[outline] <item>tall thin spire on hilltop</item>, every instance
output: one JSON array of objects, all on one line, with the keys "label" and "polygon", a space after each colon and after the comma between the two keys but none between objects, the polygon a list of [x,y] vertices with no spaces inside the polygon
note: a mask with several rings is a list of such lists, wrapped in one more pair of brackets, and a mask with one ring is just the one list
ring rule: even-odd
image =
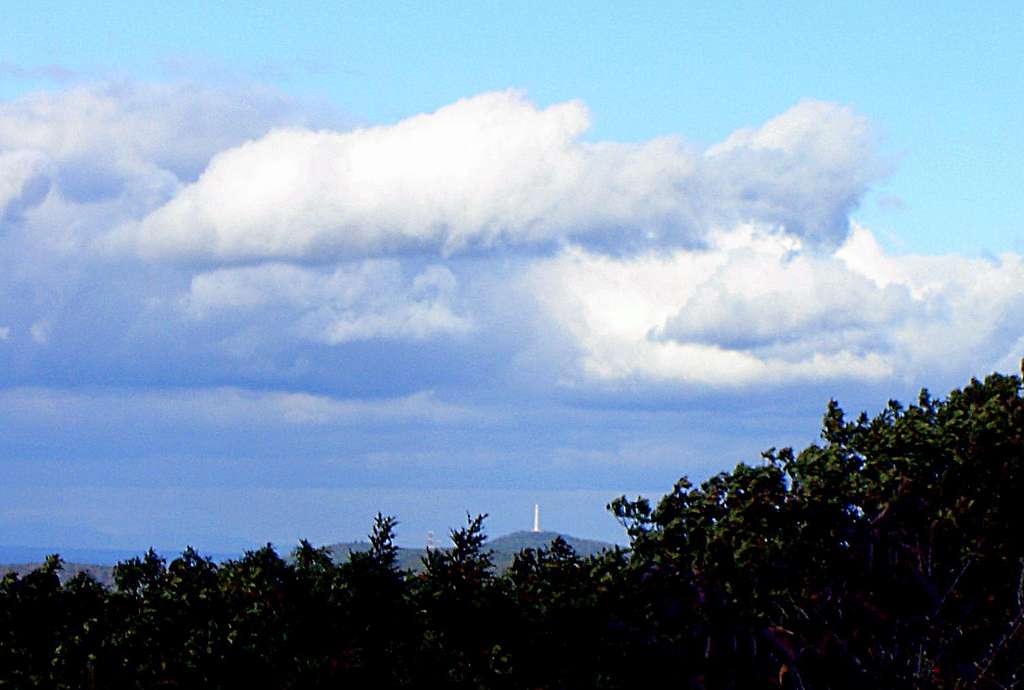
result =
[{"label": "tall thin spire on hilltop", "polygon": [[534,509],[534,520],[533,533],[540,533],[540,517],[539,504],[535,504]]}]

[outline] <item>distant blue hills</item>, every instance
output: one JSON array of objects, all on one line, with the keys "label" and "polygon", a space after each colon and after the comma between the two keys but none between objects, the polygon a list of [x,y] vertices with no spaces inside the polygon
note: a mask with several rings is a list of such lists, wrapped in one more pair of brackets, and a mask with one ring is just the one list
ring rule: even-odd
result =
[{"label": "distant blue hills", "polygon": [[[15,546],[0,545],[0,564],[22,564],[42,562],[49,554],[58,553],[65,562],[83,563],[112,566],[118,562],[143,555],[147,549],[79,548],[81,547],[58,548]],[[202,554],[217,562],[239,557],[243,552],[226,553],[209,553],[201,550]],[[153,549],[162,557],[169,561],[181,554],[181,549]]]},{"label": "distant blue hills", "polygon": [[[112,567],[119,562],[142,555],[144,550],[92,548],[50,548],[0,545],[0,575],[9,571],[25,574],[43,562],[48,555],[58,553],[65,562],[64,578],[68,578],[81,571],[87,572],[104,584],[112,585]],[[526,548],[548,548],[554,539],[560,535],[582,558],[616,548],[610,543],[546,531],[538,532],[518,531],[486,541],[485,547],[491,551],[496,569],[501,572],[511,565],[515,554]],[[425,548],[399,547],[399,568],[418,571],[427,552]],[[349,552],[369,549],[369,543],[361,541],[330,544],[326,547],[337,562],[347,560]],[[241,557],[243,552],[208,553],[200,550],[201,554],[219,562]],[[155,549],[158,554],[169,562],[180,555],[181,550]],[[447,548],[446,543],[440,543],[437,548]],[[279,553],[287,554],[279,549]]]},{"label": "distant blue hills", "polygon": [[[560,536],[582,557],[596,555],[606,550],[614,549],[616,545],[606,542],[576,537],[549,531],[534,532],[530,531],[518,531],[486,541],[484,547],[492,552],[493,561],[499,573],[511,565],[515,554],[526,548],[548,548],[553,540]],[[400,547],[398,555],[399,567],[409,570],[418,570],[427,552],[425,548],[421,549]],[[366,542],[348,542],[333,544],[327,547],[336,561],[346,560],[349,552],[366,550],[370,545]],[[446,548],[446,544],[439,544],[437,548]]]}]

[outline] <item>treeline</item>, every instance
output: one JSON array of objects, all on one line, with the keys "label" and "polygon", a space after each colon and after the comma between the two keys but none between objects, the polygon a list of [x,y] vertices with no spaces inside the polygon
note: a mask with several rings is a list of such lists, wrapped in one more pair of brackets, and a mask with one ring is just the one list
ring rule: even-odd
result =
[{"label": "treeline", "polygon": [[368,549],[337,565],[326,552],[303,542],[288,562],[268,546],[218,566],[190,549],[168,564],[153,553],[119,564],[111,591],[82,574],[61,585],[58,557],[24,578],[9,574],[0,585],[0,687],[13,688],[784,688],[796,690],[860,688],[1014,688],[1024,679],[1024,412],[1020,377],[993,375],[936,401],[925,392],[909,408],[892,401],[880,415],[849,420],[833,401],[825,413],[821,443],[795,453],[788,449],[767,451],[758,466],[741,465],[696,487],[683,478],[657,503],[619,498],[609,508],[630,534],[630,548],[583,559],[561,540],[542,550],[524,550],[505,573],[497,575],[486,547],[482,515],[453,533],[453,549],[431,551],[420,574],[399,571],[393,539],[394,519],[377,516]]}]

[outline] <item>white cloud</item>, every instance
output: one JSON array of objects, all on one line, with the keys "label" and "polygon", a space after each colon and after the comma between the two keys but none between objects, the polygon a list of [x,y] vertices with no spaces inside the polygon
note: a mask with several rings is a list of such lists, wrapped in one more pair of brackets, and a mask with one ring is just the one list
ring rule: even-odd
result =
[{"label": "white cloud", "polygon": [[635,380],[715,386],[746,386],[788,382],[905,377],[924,371],[974,371],[1002,363],[1024,330],[1024,262],[1018,255],[1005,255],[997,263],[955,257],[886,256],[866,229],[858,227],[843,246],[830,254],[810,251],[791,238],[746,226],[714,238],[710,248],[622,259],[604,257],[575,247],[533,268],[527,282],[556,327],[570,334],[578,356],[578,377],[614,384]]},{"label": "white cloud", "polygon": [[[570,384],[621,386],[641,380],[673,386],[723,386],[861,378],[876,380],[933,371],[973,372],[1020,358],[1021,258],[1010,254],[995,262],[963,258],[889,256],[864,229],[849,233],[849,214],[871,182],[883,172],[867,122],[845,107],[810,100],[701,152],[672,137],[631,144],[585,141],[590,115],[579,101],[539,108],[517,92],[486,93],[394,124],[346,132],[304,129],[288,105],[268,92],[223,92],[191,86],[100,85],[39,94],[0,104],[0,269],[7,278],[0,300],[6,319],[25,323],[35,347],[24,361],[38,372],[67,356],[93,375],[152,377],[158,352],[175,352],[182,384],[227,380],[245,370],[253,385],[278,385],[339,367],[348,343],[440,339],[430,385],[443,380],[454,351],[510,361],[509,369],[556,371]],[[139,253],[113,256],[88,251],[97,236]],[[117,366],[112,351],[132,355],[134,369]],[[537,320],[522,295],[535,295],[543,312]],[[380,358],[392,357],[402,346],[378,349]],[[198,266],[162,260],[175,257],[199,260]]]},{"label": "white cloud", "polygon": [[214,89],[188,83],[167,84],[101,83],[54,92],[39,92],[0,104],[0,149],[28,149],[43,152],[55,159],[85,163],[91,160],[166,169],[182,179],[194,178],[214,153],[266,132],[273,124],[303,121],[284,98],[268,90],[234,90]]},{"label": "white cloud", "polygon": [[903,320],[907,313],[919,308],[936,312],[942,308],[926,300],[915,301],[906,285],[889,284],[881,287],[863,275],[851,270],[834,257],[801,253],[787,254],[746,249],[733,251],[713,275],[699,284],[685,304],[656,331],[665,340],[711,344],[738,350],[759,350],[785,347],[792,342],[807,346],[809,338],[816,338],[822,346],[861,350],[881,347],[878,338]]},{"label": "white cloud", "polygon": [[37,344],[44,345],[49,342],[52,328],[52,324],[47,320],[40,320],[35,322],[31,325],[29,330],[32,340]]},{"label": "white cloud", "polygon": [[886,171],[884,164],[873,156],[874,140],[866,119],[857,115],[848,108],[825,102],[805,101],[767,122],[761,128],[739,130],[705,153],[704,186],[699,199],[726,197],[741,211],[726,215],[721,226],[730,227],[737,222],[757,222],[781,225],[790,233],[821,244],[834,246],[845,239],[849,215],[870,183]]},{"label": "white cloud", "polygon": [[0,104],[0,221],[5,209],[25,212],[40,204],[51,190],[59,202],[79,208],[103,204],[107,227],[142,216],[172,197],[181,184],[193,181],[215,153],[267,132],[273,125],[306,123],[285,99],[267,90],[219,90],[186,83],[168,84],[100,83],[53,92],[38,92]]},{"label": "white cloud", "polygon": [[421,250],[449,253],[462,249],[540,243],[576,238],[617,248],[700,243],[712,228],[748,220],[781,226],[812,241],[837,244],[847,233],[847,214],[880,171],[865,121],[844,108],[829,103],[803,102],[757,130],[743,130],[701,156],[671,137],[634,144],[581,141],[590,121],[585,107],[576,100],[539,109],[515,91],[482,94],[392,125],[346,132],[282,129],[217,155],[200,178],[138,224],[128,224],[113,238],[114,244],[126,243],[148,257],[200,257],[227,260],[262,258],[297,259]]},{"label": "white cloud", "polygon": [[376,399],[366,398],[344,398],[287,391],[248,390],[232,387],[196,388],[165,390],[84,390],[37,387],[0,388],[0,411],[6,419],[37,425],[59,424],[74,420],[76,424],[100,425],[106,427],[125,425],[208,426],[223,428],[323,426],[370,423],[388,421],[450,423],[476,418],[477,413],[468,408],[440,400],[432,391],[422,391],[405,396]]},{"label": "white cloud", "polygon": [[442,266],[430,266],[410,279],[406,278],[400,262],[392,260],[369,261],[325,271],[275,263],[249,267],[219,269],[194,276],[182,307],[195,320],[242,313],[250,318],[276,309],[275,330],[287,323],[297,336],[334,345],[352,341],[374,339],[423,339],[437,335],[466,333],[472,329],[470,319],[456,313],[453,303],[457,281],[450,270]]},{"label": "white cloud", "polygon": [[45,195],[49,188],[48,180],[43,174],[47,164],[46,155],[30,149],[21,149],[4,151],[0,148],[0,220],[10,211],[36,203]]},{"label": "white cloud", "polygon": [[7,341],[10,337],[11,331],[10,327],[4,326],[0,328],[0,341]]}]

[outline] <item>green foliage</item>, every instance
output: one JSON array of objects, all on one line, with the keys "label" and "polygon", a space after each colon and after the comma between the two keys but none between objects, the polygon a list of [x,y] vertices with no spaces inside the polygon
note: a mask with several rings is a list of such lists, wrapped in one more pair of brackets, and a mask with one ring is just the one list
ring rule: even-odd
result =
[{"label": "green foliage", "polygon": [[1024,405],[1020,377],[994,375],[935,400],[924,390],[912,406],[891,401],[879,415],[848,419],[835,400],[826,406],[820,443],[801,450],[769,449],[757,465],[739,465],[696,486],[684,477],[660,500],[616,498],[608,508],[629,534],[630,547],[582,557],[563,539],[520,551],[506,572],[497,573],[480,514],[452,533],[452,548],[429,551],[418,574],[399,567],[394,518],[377,515],[366,551],[352,551],[343,564],[303,540],[287,561],[269,545],[219,566],[190,548],[168,564],[153,552],[117,565],[111,591],[84,574],[61,583],[62,560],[53,555],[38,571],[0,579],[0,688],[371,688],[632,688],[665,683],[684,688],[786,688],[790,689],[901,688],[956,690],[1020,687],[1024,681]]}]

